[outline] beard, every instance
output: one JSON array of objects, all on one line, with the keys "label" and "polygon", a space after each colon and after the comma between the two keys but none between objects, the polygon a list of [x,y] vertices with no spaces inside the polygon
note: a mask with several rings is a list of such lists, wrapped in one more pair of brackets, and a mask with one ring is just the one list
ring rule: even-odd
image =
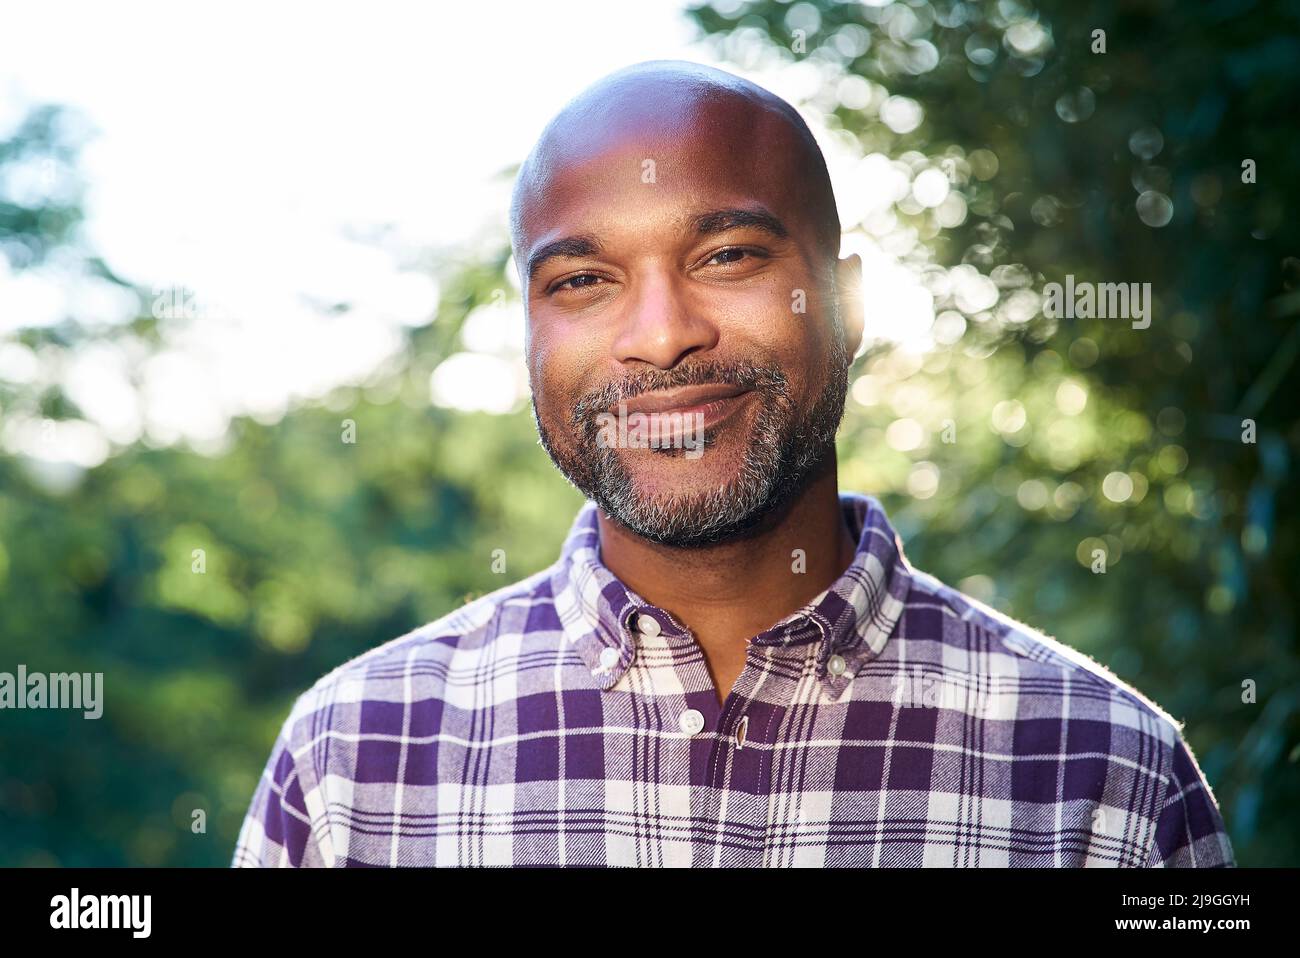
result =
[{"label": "beard", "polygon": [[[780,367],[743,361],[704,362],[642,372],[583,395],[574,406],[561,444],[546,429],[534,398],[533,409],[541,444],[561,473],[608,516],[647,541],[678,548],[698,548],[740,539],[761,529],[763,522],[791,501],[833,462],[835,436],[843,414],[850,361],[835,311],[833,345],[826,382],[808,411],[801,411],[792,396],[787,376]],[[597,441],[599,415],[643,392],[709,384],[726,384],[754,391],[757,411],[738,466],[728,482],[705,489],[686,489],[652,497],[641,491],[617,449]],[[644,454],[682,456],[683,449],[650,449]],[[717,435],[705,432],[703,448],[716,447]]]}]

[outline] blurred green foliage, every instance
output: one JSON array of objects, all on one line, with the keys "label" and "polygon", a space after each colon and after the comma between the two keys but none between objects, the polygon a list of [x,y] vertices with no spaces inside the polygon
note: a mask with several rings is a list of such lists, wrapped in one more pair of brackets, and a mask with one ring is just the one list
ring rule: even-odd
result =
[{"label": "blurred green foliage", "polygon": [[[1297,4],[1078,3],[1040,11],[1020,2],[734,3],[690,12],[722,57],[755,71],[799,64],[818,78],[811,107],[829,116],[842,142],[908,177],[941,169],[954,201],[926,207],[908,193],[846,228],[889,250],[920,275],[939,313],[936,348],[916,353],[877,342],[858,359],[841,440],[841,485],[882,497],[915,564],[1098,658],[1186,723],[1186,734],[1221,802],[1241,864],[1300,863],[1300,659],[1296,639],[1296,415],[1300,263],[1289,117],[1300,68]],[[0,670],[104,671],[106,709],[96,722],[65,711],[0,712],[0,864],[224,864],[273,738],[295,695],[344,660],[550,563],[580,501],[538,448],[530,413],[468,414],[429,407],[428,372],[459,349],[464,319],[506,285],[505,223],[499,252],[479,262],[446,264],[437,318],[410,331],[405,363],[266,424],[237,419],[221,455],[136,443],[64,486],[18,454],[0,450]],[[1094,282],[1151,282],[1155,301],[1150,329],[1111,320],[1049,320],[1027,295],[1068,274]],[[79,206],[66,196],[28,205],[0,200],[0,248],[18,270],[71,243]],[[143,309],[138,321],[110,331],[68,323],[16,334],[47,369],[98,335],[153,350],[168,332]],[[52,382],[0,383],[0,419],[81,417]],[[39,112],[0,149],[0,168],[44,155],[72,161],[50,112]],[[1142,194],[1159,194],[1173,209],[1164,226],[1159,204],[1138,210]],[[868,334],[882,318],[865,288]],[[207,833],[191,832],[192,810],[207,811]],[[1258,182],[1242,183],[1244,158],[1256,161]],[[493,550],[506,550],[506,574],[492,573]],[[1256,421],[1255,443],[1241,441],[1245,418]],[[1106,30],[1106,53],[1093,53],[1095,29]],[[1092,572],[1094,549],[1106,555],[1106,574]],[[1242,702],[1245,681],[1257,683],[1257,702]]]}]

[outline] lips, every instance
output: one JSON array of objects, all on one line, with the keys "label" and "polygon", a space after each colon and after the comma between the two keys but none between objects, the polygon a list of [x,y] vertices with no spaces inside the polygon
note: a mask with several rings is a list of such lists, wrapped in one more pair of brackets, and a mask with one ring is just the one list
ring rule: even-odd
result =
[{"label": "lips", "polygon": [[722,384],[716,384],[657,391],[642,394],[623,402],[621,412],[617,406],[610,413],[631,425],[643,417],[653,421],[652,425],[642,427],[652,429],[663,443],[673,448],[689,439],[703,441],[703,430],[712,431],[720,427],[746,406],[749,398],[758,394],[749,388]]},{"label": "lips", "polygon": [[[733,404],[727,401],[736,399],[751,391],[744,387],[725,384],[690,386],[641,394],[626,401],[623,406],[627,413],[689,413],[718,411]],[[617,406],[609,411],[616,414],[620,411]]]}]

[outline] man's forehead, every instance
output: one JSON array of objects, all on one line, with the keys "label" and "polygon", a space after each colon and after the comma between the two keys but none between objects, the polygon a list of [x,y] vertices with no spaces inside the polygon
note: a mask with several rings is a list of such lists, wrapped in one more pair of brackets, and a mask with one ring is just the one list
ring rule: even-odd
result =
[{"label": "man's forehead", "polygon": [[532,168],[517,195],[520,240],[525,247],[552,230],[613,217],[621,210],[630,212],[629,201],[662,204],[668,225],[678,231],[694,229],[696,216],[716,210],[758,208],[788,216],[799,181],[799,169],[791,132],[781,123],[757,114],[741,118],[732,113],[708,108],[684,111],[664,122],[635,126],[622,123],[584,137],[574,137],[550,143],[534,154]]},{"label": "man's forehead", "polygon": [[540,236],[565,226],[567,233],[593,219],[617,225],[610,207],[634,202],[641,213],[651,208],[641,201],[661,205],[660,218],[688,204],[693,211],[759,204],[775,211],[793,231],[814,230],[818,245],[833,257],[839,248],[839,221],[824,159],[807,125],[791,105],[748,80],[709,67],[676,61],[657,61],[633,66],[603,79],[575,98],[550,122],[518,173],[511,205],[511,234],[516,258],[526,257],[532,246],[555,238]]},{"label": "man's forehead", "polygon": [[790,131],[790,117],[773,104],[729,90],[667,82],[644,81],[636,85],[619,85],[602,97],[589,96],[568,106],[550,123],[539,140],[529,161],[540,169],[552,163],[581,158],[629,142],[659,143],[665,149],[696,136],[716,140],[726,140],[745,135],[773,137]]}]

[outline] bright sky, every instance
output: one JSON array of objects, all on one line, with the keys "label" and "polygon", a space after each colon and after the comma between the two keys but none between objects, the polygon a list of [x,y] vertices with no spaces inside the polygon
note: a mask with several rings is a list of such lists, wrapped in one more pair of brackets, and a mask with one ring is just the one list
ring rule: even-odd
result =
[{"label": "bright sky", "polygon": [[[549,117],[570,97],[599,76],[642,59],[681,58],[723,66],[801,104],[821,82],[808,68],[746,71],[715,61],[694,37],[679,0],[555,0],[474,5],[391,3],[71,3],[46,1],[7,8],[5,55],[0,64],[0,131],[9,131],[30,103],[74,105],[98,131],[83,155],[81,171],[88,184],[86,243],[123,276],[146,287],[193,290],[201,317],[166,351],[143,366],[113,347],[80,356],[66,373],[70,391],[96,429],[10,420],[0,424],[0,441],[33,455],[93,466],[117,443],[187,439],[203,449],[219,450],[229,415],[245,412],[273,420],[296,398],[320,395],[336,384],[359,381],[399,348],[401,324],[426,321],[438,291],[409,254],[437,250],[467,257],[504,235],[509,183],[496,174],[522,158]],[[432,401],[472,408],[508,409],[521,397],[521,310],[500,304],[470,323],[468,348],[431,377]],[[53,269],[15,276],[0,254],[0,378],[38,376],[29,351],[2,338],[16,328],[54,323],[69,311],[110,322],[124,318],[121,298]],[[868,257],[867,274],[886,301],[895,339],[925,333],[934,319],[929,295],[889,252],[853,245]],[[908,177],[879,156],[867,165],[823,139],[842,204],[856,218],[909,191]],[[324,307],[344,300],[355,308],[337,316]],[[127,386],[133,371],[144,382],[142,395]]]}]

